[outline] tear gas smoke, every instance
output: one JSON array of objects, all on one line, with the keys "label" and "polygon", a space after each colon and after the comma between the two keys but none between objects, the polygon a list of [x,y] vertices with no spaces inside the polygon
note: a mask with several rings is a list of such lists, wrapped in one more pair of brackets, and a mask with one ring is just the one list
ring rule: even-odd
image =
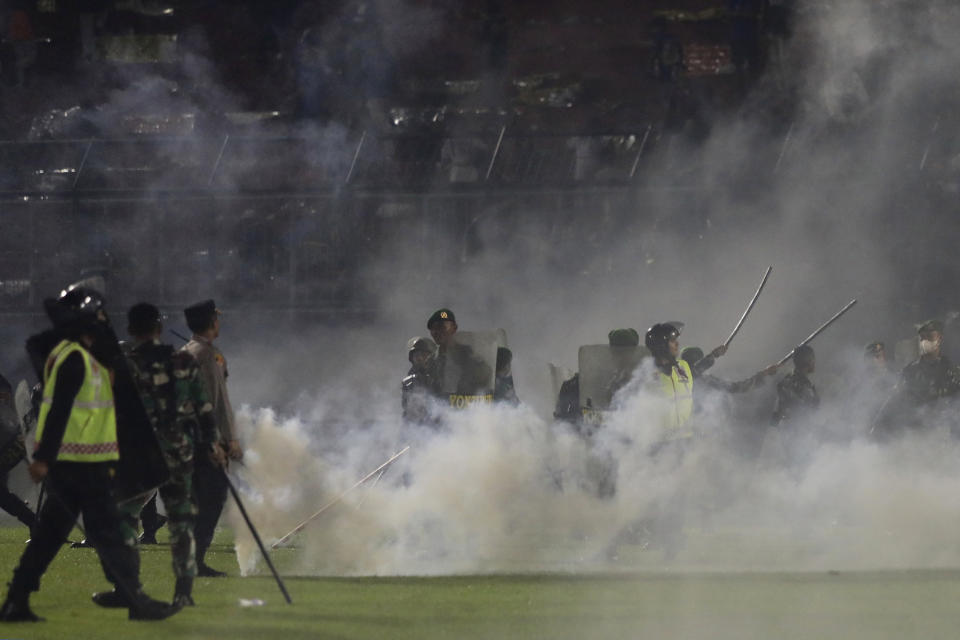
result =
[{"label": "tear gas smoke", "polygon": [[[864,436],[888,388],[864,390],[860,352],[845,349],[885,335],[908,335],[907,323],[955,304],[925,273],[955,273],[945,237],[958,237],[942,203],[904,162],[915,148],[918,163],[937,109],[949,111],[960,49],[952,35],[960,25],[959,9],[945,2],[858,2],[800,4],[796,27],[748,101],[743,117],[720,119],[694,157],[696,192],[676,189],[677,164],[651,168],[638,202],[583,198],[578,221],[536,210],[479,208],[465,235],[445,236],[441,215],[421,221],[424,247],[402,235],[363,266],[382,313],[392,324],[302,335],[325,359],[308,367],[321,392],[298,398],[299,416],[280,419],[267,410],[243,408],[251,459],[245,473],[260,496],[282,495],[250,507],[276,538],[406,443],[413,448],[376,486],[363,487],[299,535],[298,570],[307,574],[414,574],[667,567],[738,570],[939,567],[959,562],[956,448],[946,419],[897,442],[878,445]],[[723,341],[766,264],[775,265],[769,286],[717,374],[732,379],[755,372],[806,336],[820,320],[852,296],[861,300],[857,310],[814,342],[825,406],[793,435],[767,430],[772,384],[744,399],[713,397],[705,402],[697,447],[679,457],[649,455],[656,428],[650,420],[652,400],[637,388],[626,391],[595,442],[588,445],[548,417],[554,398],[542,382],[550,360],[574,370],[577,345],[601,343],[610,327],[644,327],[676,317],[688,323],[681,342],[708,348]],[[448,429],[435,433],[400,423],[395,389],[404,364],[400,346],[439,305],[456,309],[462,329],[504,326],[510,337],[522,409],[480,407],[448,416]],[[686,547],[667,565],[657,551],[639,552],[648,523],[677,517],[685,523]],[[787,138],[750,118],[749,107],[786,94],[797,102]],[[231,381],[238,398],[266,395],[261,378],[241,366]],[[617,480],[613,497],[597,498],[597,473],[612,472]],[[238,547],[242,567],[250,571],[256,559],[241,532]],[[298,368],[308,357],[281,349],[276,359]],[[239,362],[257,362],[255,347],[237,344]],[[780,158],[776,175],[769,174],[769,158]],[[946,187],[956,177],[938,172]]]},{"label": "tear gas smoke", "polygon": [[[663,133],[662,152],[630,194],[558,194],[556,207],[520,197],[484,200],[468,211],[455,210],[439,197],[429,206],[376,211],[398,231],[375,248],[360,242],[362,224],[350,215],[319,209],[312,224],[338,228],[331,244],[356,242],[359,268],[379,321],[346,327],[307,327],[275,318],[226,314],[220,344],[230,361],[230,387],[247,447],[246,465],[238,469],[251,514],[265,538],[278,538],[404,445],[412,449],[379,480],[354,491],[297,537],[297,572],[305,574],[424,574],[509,571],[582,571],[672,567],[740,570],[957,566],[959,478],[947,420],[899,442],[877,445],[863,436],[887,389],[862,390],[861,354],[843,346],[910,334],[909,323],[957,305],[946,284],[955,280],[957,161],[955,70],[960,62],[960,8],[948,1],[848,0],[799,4],[794,34],[771,47],[773,58],[738,114],[709,114],[713,126],[706,140],[691,142],[684,130]],[[774,265],[768,288],[715,374],[732,379],[752,374],[795,345],[843,302],[857,296],[858,308],[814,342],[824,407],[786,443],[768,430],[772,384],[745,397],[705,399],[697,446],[682,457],[649,455],[657,432],[649,417],[653,401],[638,388],[625,389],[597,440],[590,445],[550,418],[556,393],[546,379],[549,361],[575,371],[578,345],[603,343],[608,329],[680,319],[687,323],[681,342],[710,349],[728,335],[766,265]],[[442,433],[400,422],[398,381],[406,368],[402,346],[409,336],[425,334],[424,319],[440,305],[455,308],[462,330],[503,326],[510,337],[521,408],[483,407],[449,415]],[[191,101],[156,79],[138,78],[89,117],[107,135],[116,119],[146,103],[177,110],[228,112],[237,108],[202,55],[202,45],[188,39],[192,85],[211,87]],[[199,219],[161,201],[156,207],[190,247],[204,237],[204,256],[236,251],[239,223],[228,215]],[[233,271],[209,261],[187,263],[179,246],[158,267],[167,276],[189,266],[193,292],[247,282],[245,264]],[[658,519],[685,522],[686,546],[669,565],[658,550],[640,551],[648,524]],[[303,155],[308,166],[351,157],[343,123],[310,130],[321,142]],[[153,241],[131,224],[113,241],[132,256],[127,277],[136,280],[155,268],[137,261],[138,247]],[[420,24],[431,35],[441,32],[440,17],[420,11],[385,46],[398,55]],[[230,514],[242,570],[256,571],[257,555],[238,514]],[[598,478],[609,472],[617,479],[613,497],[597,498]],[[237,176],[224,166],[217,184],[232,187]],[[271,153],[255,146],[248,157],[267,164]],[[64,214],[50,228],[70,229],[72,216]],[[289,237],[300,240],[310,230],[294,227]],[[213,204],[231,214],[229,196]],[[789,113],[789,128],[769,124]],[[930,148],[948,149],[934,163]]]}]

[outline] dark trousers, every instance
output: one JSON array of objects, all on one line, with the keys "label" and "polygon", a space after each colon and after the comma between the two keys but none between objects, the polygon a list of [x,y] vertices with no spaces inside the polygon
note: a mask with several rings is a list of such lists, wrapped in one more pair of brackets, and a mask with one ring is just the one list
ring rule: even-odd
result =
[{"label": "dark trousers", "polygon": [[140,519],[142,523],[144,533],[150,535],[155,535],[157,531],[161,528],[159,515],[157,505],[157,493],[154,493],[150,499],[143,507],[140,513]]},{"label": "dark trousers", "polygon": [[209,459],[206,453],[198,451],[194,459],[194,466],[193,487],[195,494],[198,511],[195,528],[196,562],[198,566],[204,564],[205,555],[213,539],[214,533],[227,499],[228,489],[227,481],[224,471],[213,464]]},{"label": "dark trousers", "polygon": [[109,463],[90,463],[58,462],[52,465],[46,480],[47,497],[42,506],[32,537],[21,558],[10,585],[11,594],[25,594],[39,589],[39,582],[75,524],[78,515],[82,514],[88,541],[95,547],[105,573],[132,602],[139,585],[139,559],[134,540],[124,535],[113,487],[113,465]]},{"label": "dark trousers", "polygon": [[17,518],[21,522],[27,526],[32,528],[36,519],[34,512],[27,506],[25,502],[9,490],[7,485],[8,479],[8,473],[2,473],[0,476],[0,508]]}]

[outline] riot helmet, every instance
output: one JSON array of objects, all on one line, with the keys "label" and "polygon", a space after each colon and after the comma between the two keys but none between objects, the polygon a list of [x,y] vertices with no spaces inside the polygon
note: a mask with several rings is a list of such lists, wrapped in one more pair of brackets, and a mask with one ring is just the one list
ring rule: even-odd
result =
[{"label": "riot helmet", "polygon": [[670,340],[675,339],[680,336],[680,328],[671,323],[658,323],[649,328],[645,335],[645,345],[655,357],[664,358],[670,357],[669,346]]},{"label": "riot helmet", "polygon": [[73,332],[94,329],[99,325],[109,324],[105,309],[105,299],[99,291],[87,286],[74,284],[61,291],[57,298],[49,298],[44,301],[44,307],[51,321],[56,329]]}]

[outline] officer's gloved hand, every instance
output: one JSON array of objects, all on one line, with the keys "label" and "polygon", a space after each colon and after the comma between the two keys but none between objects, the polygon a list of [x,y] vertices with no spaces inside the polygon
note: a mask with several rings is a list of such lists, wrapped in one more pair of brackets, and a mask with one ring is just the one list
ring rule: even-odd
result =
[{"label": "officer's gloved hand", "polygon": [[710,357],[717,358],[725,355],[728,349],[728,345],[720,345],[713,350],[709,354]]}]

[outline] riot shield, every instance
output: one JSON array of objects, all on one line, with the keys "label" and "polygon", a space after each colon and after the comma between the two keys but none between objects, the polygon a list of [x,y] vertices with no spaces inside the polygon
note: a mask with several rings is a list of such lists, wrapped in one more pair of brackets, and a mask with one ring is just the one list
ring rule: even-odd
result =
[{"label": "riot shield", "polygon": [[[25,380],[21,380],[17,386],[14,395],[14,406],[19,417],[24,421],[26,416],[31,413],[32,409],[31,400],[31,391],[30,387]],[[29,431],[25,423],[22,428],[24,432]]]},{"label": "riot shield", "polygon": [[548,363],[551,383],[552,398],[557,398],[564,382],[572,378],[575,372],[565,367],[559,366],[552,363]]},{"label": "riot shield", "polygon": [[448,399],[450,408],[463,409],[475,403],[493,403],[494,380],[498,347],[507,347],[506,332],[502,329],[488,331],[459,332],[454,335],[452,344],[442,353],[438,352],[435,363],[441,397]]},{"label": "riot shield", "polygon": [[26,457],[26,452],[19,418],[16,410],[12,405],[0,404],[0,472],[6,473]]},{"label": "riot shield", "polygon": [[631,380],[634,372],[644,358],[650,355],[649,350],[641,346],[611,346],[603,345],[587,345],[580,347],[578,354],[580,377],[580,402],[584,423],[602,422],[602,412],[610,410],[613,396]]}]

